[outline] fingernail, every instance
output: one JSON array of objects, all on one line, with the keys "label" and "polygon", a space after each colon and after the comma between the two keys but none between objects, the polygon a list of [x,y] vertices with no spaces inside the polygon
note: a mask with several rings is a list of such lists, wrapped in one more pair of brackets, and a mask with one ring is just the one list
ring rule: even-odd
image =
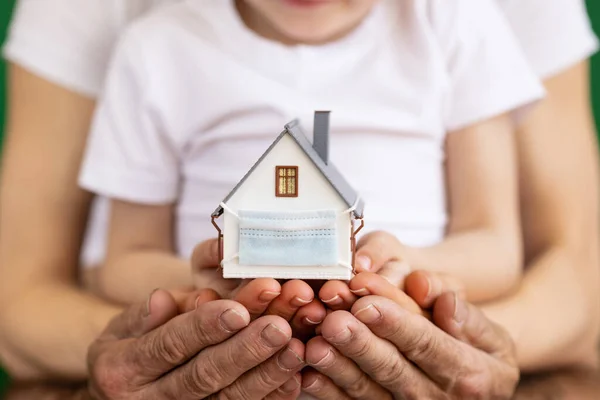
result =
[{"label": "fingernail", "polygon": [[313,381],[311,382],[305,380],[304,379],[302,383],[303,385],[303,389],[308,390],[309,390],[319,385],[320,381],[321,378],[319,376],[315,376]]},{"label": "fingernail", "polygon": [[304,317],[303,320],[304,324],[309,325],[318,325],[323,321],[314,321],[307,317]]},{"label": "fingernail", "polygon": [[355,261],[357,265],[358,268],[364,271],[369,271],[371,268],[371,260],[369,257],[360,255],[362,256],[357,256]]},{"label": "fingernail", "polygon": [[284,393],[291,393],[297,389],[300,385],[300,381],[295,377],[291,378],[293,379],[290,379],[281,386],[279,390]]},{"label": "fingernail", "polygon": [[265,327],[261,333],[261,336],[269,346],[274,347],[280,347],[288,343],[291,338],[284,332],[273,324],[270,324]]},{"label": "fingernail", "polygon": [[258,298],[260,302],[270,302],[281,294],[281,292],[269,291],[262,291]]},{"label": "fingernail", "polygon": [[457,324],[461,324],[460,325],[464,323],[467,317],[468,311],[467,306],[465,302],[461,301],[456,293],[454,293],[454,299],[455,305],[453,318]]},{"label": "fingernail", "polygon": [[333,351],[332,353],[331,349],[328,349],[327,353],[320,359],[317,361],[313,363],[309,363],[310,365],[315,366],[322,366],[325,364],[327,364],[327,362],[333,355]]},{"label": "fingernail", "polygon": [[336,334],[328,338],[326,338],[330,343],[337,344],[344,344],[348,342],[351,339],[352,335],[351,331],[347,328],[345,328]]},{"label": "fingernail", "polygon": [[303,364],[304,360],[290,348],[288,346],[278,357],[278,363],[281,368],[287,370],[291,370],[297,368]]},{"label": "fingernail", "polygon": [[312,299],[303,299],[299,297],[294,297],[289,303],[295,306],[301,306],[306,305],[312,302],[314,300]]},{"label": "fingernail", "polygon": [[200,301],[202,300],[202,296],[198,296],[195,300],[194,310],[195,309],[197,309],[200,305]]},{"label": "fingernail", "polygon": [[221,314],[220,319],[221,326],[228,332],[235,332],[247,326],[248,323],[244,317],[240,313],[233,309],[228,309]]},{"label": "fingernail", "polygon": [[151,303],[153,295],[160,289],[154,289],[150,294],[147,299],[145,307],[145,309],[143,317],[146,318],[150,316],[151,312]]},{"label": "fingernail", "polygon": [[371,304],[361,309],[355,313],[355,317],[365,324],[372,324],[376,322],[382,318],[381,312],[372,304]]},{"label": "fingernail", "polygon": [[426,275],[426,279],[428,287],[428,290],[425,296],[424,300],[427,304],[431,299],[432,291],[432,282],[429,276],[430,275]]},{"label": "fingernail", "polygon": [[359,296],[364,297],[362,296],[367,296],[371,295],[371,292],[366,288],[360,288],[362,289],[358,289],[354,290],[350,289],[351,292],[356,295]]},{"label": "fingernail", "polygon": [[343,301],[343,300],[338,294],[330,299],[326,300],[322,299],[322,302],[329,305],[338,305],[342,303]]}]

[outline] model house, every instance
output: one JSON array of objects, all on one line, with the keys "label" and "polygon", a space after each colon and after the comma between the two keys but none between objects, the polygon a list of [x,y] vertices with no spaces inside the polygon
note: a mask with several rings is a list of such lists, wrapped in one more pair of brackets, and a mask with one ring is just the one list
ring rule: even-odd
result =
[{"label": "model house", "polygon": [[[212,221],[219,234],[219,243],[221,262],[224,278],[247,278],[270,277],[280,279],[336,279],[347,280],[351,278],[356,239],[356,235],[363,226],[363,203],[358,195],[329,160],[329,112],[315,112],[313,143],[309,141],[297,121],[287,124],[283,131],[249,171],[212,214]],[[222,216],[223,221],[215,221]]]}]

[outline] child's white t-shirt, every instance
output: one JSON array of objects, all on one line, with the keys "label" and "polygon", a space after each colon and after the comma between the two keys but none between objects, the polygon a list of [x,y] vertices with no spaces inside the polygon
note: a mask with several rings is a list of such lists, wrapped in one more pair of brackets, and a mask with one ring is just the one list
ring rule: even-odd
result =
[{"label": "child's white t-shirt", "polygon": [[276,138],[285,124],[298,116],[310,133],[313,110],[332,110],[330,158],[365,201],[367,230],[386,230],[410,246],[428,246],[443,239],[447,219],[444,174],[444,144],[445,134],[522,106],[540,97],[543,91],[493,0],[381,1],[357,29],[338,42],[320,46],[286,46],[260,38],[243,24],[232,2],[219,0],[183,1],[160,10],[130,26],[117,47],[94,122],[80,177],[82,186],[100,195],[143,204],[176,203],[176,246],[179,254],[187,258],[196,244],[217,234],[210,222],[210,214]]},{"label": "child's white t-shirt", "polygon": [[[19,0],[10,33],[4,52],[7,59],[55,83],[93,97],[97,96],[104,82],[107,64],[116,40],[125,27],[133,20],[162,4],[176,3],[181,0],[88,0],[84,2],[73,2],[69,0]],[[496,0],[517,36],[531,65],[542,78],[550,76],[588,57],[597,48],[597,42],[588,21],[583,0]],[[102,259],[105,246],[107,211],[105,199],[99,198],[95,205],[83,253],[83,266],[94,266]]]}]

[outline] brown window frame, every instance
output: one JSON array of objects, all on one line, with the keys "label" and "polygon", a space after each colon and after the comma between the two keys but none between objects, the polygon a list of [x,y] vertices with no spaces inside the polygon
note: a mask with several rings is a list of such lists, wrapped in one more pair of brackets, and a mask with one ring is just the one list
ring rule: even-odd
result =
[{"label": "brown window frame", "polygon": [[[282,197],[293,198],[298,197],[299,189],[298,185],[299,181],[298,176],[298,166],[276,166],[275,171],[275,197]],[[283,178],[286,179],[286,184],[288,179],[293,179],[294,181],[295,192],[293,194],[289,194],[285,193],[285,194],[279,192],[279,186],[280,170],[288,170],[293,168],[294,172],[294,176],[287,176],[287,171]]]}]

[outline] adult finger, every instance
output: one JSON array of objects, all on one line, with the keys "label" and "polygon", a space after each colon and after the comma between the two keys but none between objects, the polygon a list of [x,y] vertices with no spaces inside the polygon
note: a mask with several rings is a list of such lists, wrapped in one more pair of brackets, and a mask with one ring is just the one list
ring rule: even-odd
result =
[{"label": "adult finger", "polygon": [[437,300],[434,306],[433,315],[433,319],[436,325],[452,336],[481,350],[488,353],[497,355],[510,362],[516,365],[515,351],[513,342],[507,332],[499,326],[491,321],[484,315],[480,309],[462,300],[454,293],[444,293]]},{"label": "adult finger", "polygon": [[143,384],[149,383],[165,373],[195,357],[201,350],[224,341],[249,324],[250,317],[243,306],[230,300],[219,300],[200,305],[195,311],[180,315],[132,343],[123,355],[124,359],[133,362],[136,382]]},{"label": "adult finger", "polygon": [[252,319],[256,319],[264,313],[274,299],[281,295],[282,289],[281,285],[276,280],[268,278],[259,278],[261,279],[248,280],[235,294],[233,299],[246,307],[250,314]]},{"label": "adult finger", "polygon": [[301,386],[302,378],[300,373],[296,373],[294,376],[287,381],[279,388],[268,395],[265,399],[268,400],[296,400],[300,394],[301,390]]},{"label": "adult finger", "polygon": [[384,278],[374,273],[361,273],[356,276],[350,281],[349,286],[350,290],[356,295],[362,297],[373,295],[384,297],[389,299],[411,312],[416,314],[423,315],[424,313],[422,309],[416,303],[413,299],[412,299],[404,292]]},{"label": "adult finger", "polygon": [[355,270],[358,272],[377,272],[386,263],[392,261],[402,261],[401,256],[403,252],[403,246],[394,236],[386,232],[381,231],[377,231],[366,234],[362,237],[357,244],[357,249],[355,259]]},{"label": "adult finger", "polygon": [[307,393],[319,400],[351,400],[353,399],[340,388],[328,377],[314,370],[308,370],[302,373],[302,389]]},{"label": "adult finger", "polygon": [[162,290],[156,290],[150,294],[146,302],[133,305],[120,314],[113,318],[98,340],[101,341],[137,337],[148,332],[170,320],[178,314],[178,305],[174,298],[169,292]]},{"label": "adult finger", "polygon": [[301,306],[305,306],[312,302],[314,298],[314,292],[307,282],[296,280],[292,280],[282,284],[281,294],[270,303],[266,311],[266,315],[275,315],[280,316],[289,322]]},{"label": "adult finger", "polygon": [[408,275],[405,280],[404,290],[422,308],[430,308],[439,296],[446,292],[456,292],[460,298],[465,298],[465,294],[464,285],[457,279],[443,274],[425,271],[415,271]]},{"label": "adult finger", "polygon": [[451,387],[456,381],[459,374],[465,372],[462,367],[467,368],[468,354],[463,343],[458,342],[421,316],[410,312],[399,306],[392,301],[382,297],[373,296],[364,298],[356,302],[352,309],[354,316],[368,327],[375,335],[392,343],[399,352],[416,365],[443,388]]},{"label": "adult finger", "polygon": [[292,339],[285,348],[265,362],[244,374],[231,385],[221,391],[218,395],[218,399],[252,399],[261,400],[273,392],[279,389],[282,385],[295,376],[304,365],[304,359],[305,347],[303,343],[296,339]]},{"label": "adult finger", "polygon": [[[397,347],[388,340],[378,337],[364,324],[347,311],[336,311],[329,315],[322,324],[322,334],[324,339],[332,345],[342,354],[351,359],[366,373],[378,383],[386,389],[402,398],[436,398],[440,394],[440,390],[435,383],[403,356]],[[395,307],[401,309],[398,305],[390,301]],[[412,313],[405,311],[407,315]],[[360,303],[360,299],[355,305]]]},{"label": "adult finger", "polygon": [[184,365],[164,376],[154,384],[148,387],[148,393],[152,393],[157,398],[176,398],[180,400],[193,400],[206,397],[217,393],[230,385],[248,371],[263,363],[280,350],[291,340],[291,329],[288,323],[280,317],[272,316],[265,316],[254,321],[246,328],[228,340],[205,349]]},{"label": "adult finger", "polygon": [[392,398],[388,391],[384,389],[366,374],[351,360],[341,354],[322,337],[319,336],[312,339],[307,343],[306,354],[306,363],[324,375],[328,376],[332,380],[335,385],[339,387],[352,398],[358,400],[368,400],[376,398],[381,400]]}]

